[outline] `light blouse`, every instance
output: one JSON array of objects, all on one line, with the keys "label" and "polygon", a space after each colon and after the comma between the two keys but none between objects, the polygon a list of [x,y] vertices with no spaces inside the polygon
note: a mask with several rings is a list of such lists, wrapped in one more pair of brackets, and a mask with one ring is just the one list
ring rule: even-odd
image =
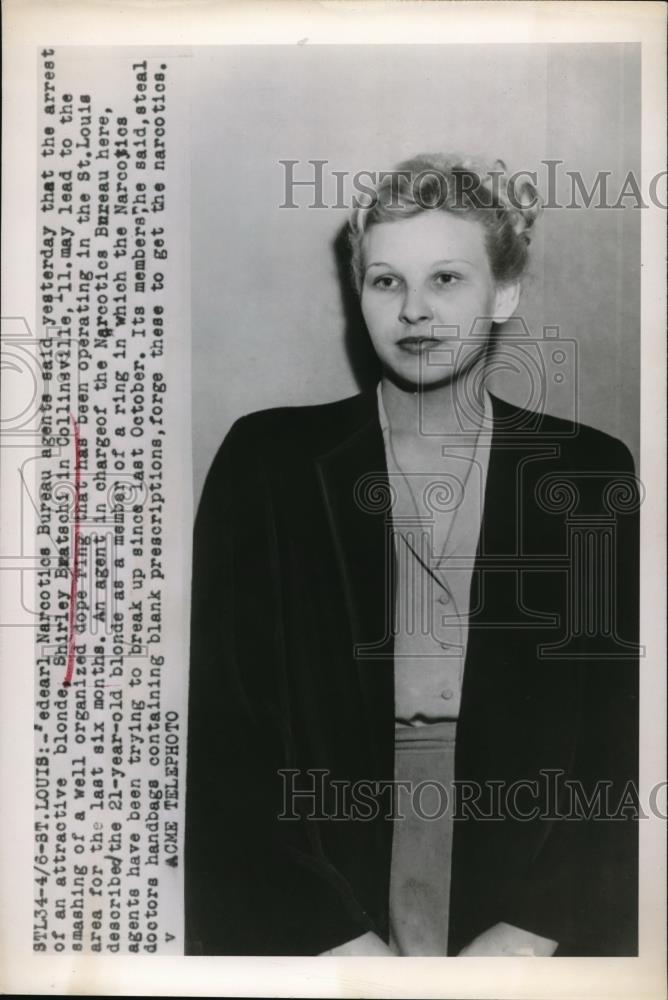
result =
[{"label": "light blouse", "polygon": [[395,715],[397,726],[416,726],[458,717],[468,636],[470,588],[481,525],[492,432],[492,409],[490,395],[484,390],[484,414],[472,459],[465,458],[455,436],[441,438],[441,457],[436,466],[419,472],[402,470],[395,459],[390,425],[383,402],[381,382],[377,387],[378,413],[384,439],[389,481],[393,496],[392,519],[396,561],[395,634]]}]

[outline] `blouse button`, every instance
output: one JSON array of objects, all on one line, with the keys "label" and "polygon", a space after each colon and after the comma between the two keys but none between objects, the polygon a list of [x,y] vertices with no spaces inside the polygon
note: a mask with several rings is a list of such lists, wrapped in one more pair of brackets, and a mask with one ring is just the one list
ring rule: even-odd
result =
[{"label": "blouse button", "polygon": [[445,700],[449,700],[453,698],[453,691],[450,689],[444,689],[441,693],[441,698]]},{"label": "blouse button", "polygon": [[450,598],[446,593],[441,593],[437,598],[438,603],[442,605],[446,605],[450,603]]}]

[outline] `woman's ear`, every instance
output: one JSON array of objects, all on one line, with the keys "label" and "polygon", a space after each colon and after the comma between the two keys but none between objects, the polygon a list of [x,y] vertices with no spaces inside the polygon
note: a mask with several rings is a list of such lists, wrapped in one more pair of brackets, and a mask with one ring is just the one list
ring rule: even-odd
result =
[{"label": "woman's ear", "polygon": [[519,281],[515,281],[505,282],[497,285],[494,301],[493,321],[498,324],[504,323],[514,314],[519,302],[521,288]]}]

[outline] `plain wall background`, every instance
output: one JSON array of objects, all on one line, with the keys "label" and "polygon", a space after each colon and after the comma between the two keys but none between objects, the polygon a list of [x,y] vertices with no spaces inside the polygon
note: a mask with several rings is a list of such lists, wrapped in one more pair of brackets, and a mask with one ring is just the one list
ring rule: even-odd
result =
[{"label": "plain wall background", "polygon": [[[607,170],[614,201],[628,171],[640,172],[640,54],[638,45],[238,46],[195,50],[192,71],[192,341],[194,502],[198,501],[208,465],[233,420],[243,413],[272,406],[325,402],[354,394],[371,377],[364,334],[355,323],[354,300],[342,285],[333,243],[347,216],[346,209],[308,209],[313,191],[297,188],[298,209],[284,209],[285,172],[279,160],[299,160],[295,178],[312,177],[308,159],[327,159],[326,172],[391,169],[402,159],[420,152],[455,151],[504,158],[510,170],[538,170],[539,187],[544,187],[545,159],[560,159],[558,196],[569,201],[570,185],[565,170],[580,170],[589,187],[598,171]],[[530,269],[519,310],[533,338],[541,338],[544,326],[560,327],[560,338],[577,342],[577,373],[567,361],[561,386],[549,375],[545,409],[560,416],[573,416],[625,440],[637,461],[639,452],[640,212],[631,208],[615,209],[546,209],[536,228]],[[532,405],[525,378],[506,370],[495,375],[490,388],[519,405]],[[334,182],[325,185],[325,201],[335,202]]]}]

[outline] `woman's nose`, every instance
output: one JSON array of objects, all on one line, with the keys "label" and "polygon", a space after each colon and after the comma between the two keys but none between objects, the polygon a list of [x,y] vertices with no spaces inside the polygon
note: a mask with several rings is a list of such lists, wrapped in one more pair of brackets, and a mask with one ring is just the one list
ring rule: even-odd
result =
[{"label": "woman's nose", "polygon": [[419,289],[413,288],[406,291],[400,311],[399,318],[401,322],[409,325],[413,325],[428,321],[433,318],[433,312],[425,296]]}]

